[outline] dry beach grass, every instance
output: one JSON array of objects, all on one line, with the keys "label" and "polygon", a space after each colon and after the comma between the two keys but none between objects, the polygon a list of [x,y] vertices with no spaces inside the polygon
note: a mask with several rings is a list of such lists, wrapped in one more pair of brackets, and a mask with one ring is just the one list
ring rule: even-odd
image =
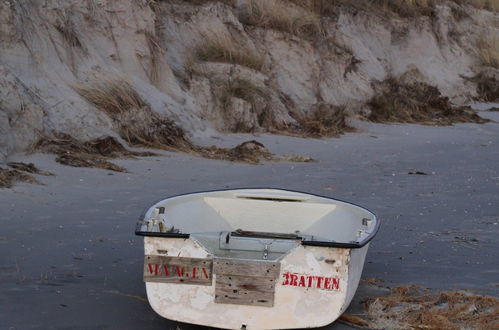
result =
[{"label": "dry beach grass", "polygon": [[[441,5],[447,2],[447,0],[292,0],[293,2],[316,12],[320,15],[325,16],[337,15],[340,7],[352,7],[359,10],[370,12],[376,12],[380,14],[396,14],[402,17],[416,17],[422,15],[431,15],[436,5]],[[499,0],[454,0],[454,2],[459,5],[472,6],[478,9],[483,9],[495,12],[499,10]]]},{"label": "dry beach grass", "polygon": [[183,130],[171,120],[164,118],[152,111],[150,107],[133,87],[131,83],[124,79],[116,76],[107,77],[103,75],[98,75],[93,80],[83,84],[74,84],[73,87],[79,94],[98,109],[107,114],[114,122],[121,137],[131,145],[169,150],[176,150],[181,151],[189,149],[191,146],[187,139]]},{"label": "dry beach grass", "polygon": [[485,34],[478,40],[477,45],[477,52],[479,57],[481,61],[484,66],[488,66],[499,70],[499,35],[495,34],[491,31]]},{"label": "dry beach grass", "polygon": [[320,18],[316,13],[291,6],[286,1],[276,0],[251,0],[246,2],[241,11],[240,15],[240,19],[243,23],[269,29],[273,29],[299,36],[319,36],[321,32]]},{"label": "dry beach grass", "polygon": [[264,61],[264,57],[249,49],[243,45],[238,45],[230,36],[222,35],[217,36],[209,34],[205,36],[201,42],[197,46],[195,50],[195,55],[198,60],[209,62],[216,62],[236,64],[240,65],[259,71],[263,70]]}]

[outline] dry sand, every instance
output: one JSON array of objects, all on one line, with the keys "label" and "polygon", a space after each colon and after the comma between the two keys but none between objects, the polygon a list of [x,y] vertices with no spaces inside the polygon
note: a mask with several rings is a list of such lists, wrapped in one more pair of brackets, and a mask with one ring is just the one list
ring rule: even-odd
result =
[{"label": "dry sand", "polygon": [[[386,125],[361,122],[354,124],[362,129],[362,133],[348,133],[340,139],[307,139],[279,136],[222,135],[209,141],[194,141],[198,143],[232,146],[246,140],[255,139],[265,144],[271,152],[282,154],[305,154],[319,161],[312,163],[265,162],[262,166],[211,160],[180,153],[165,153],[166,157],[150,157],[137,160],[116,160],[117,164],[128,168],[129,174],[96,169],[66,167],[56,163],[53,155],[12,156],[9,161],[33,162],[38,168],[57,174],[51,177],[34,175],[43,185],[17,184],[11,189],[0,189],[0,204],[2,227],[0,234],[0,329],[153,329],[198,328],[169,321],[158,317],[147,304],[141,270],[143,261],[142,238],[133,235],[135,223],[141,212],[155,200],[172,195],[196,191],[240,187],[279,187],[321,194],[358,203],[374,211],[382,219],[382,227],[370,247],[362,278],[381,278],[387,286],[415,284],[437,290],[468,289],[476,293],[499,296],[499,125],[494,122],[483,124],[460,124],[449,127],[434,127],[415,125]],[[364,281],[349,309],[356,314],[363,296],[378,293]],[[482,116],[499,121],[499,112],[482,111]],[[328,329],[342,329],[344,325],[336,323]],[[428,175],[409,175],[420,171]]]}]

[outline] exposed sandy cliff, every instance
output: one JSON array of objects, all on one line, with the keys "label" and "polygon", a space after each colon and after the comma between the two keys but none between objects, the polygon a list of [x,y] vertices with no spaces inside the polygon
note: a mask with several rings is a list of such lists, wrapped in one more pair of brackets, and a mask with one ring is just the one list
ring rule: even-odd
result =
[{"label": "exposed sandy cliff", "polygon": [[42,136],[57,130],[83,140],[110,135],[134,142],[127,133],[139,130],[137,141],[157,139],[157,131],[174,132],[177,124],[190,134],[203,136],[214,131],[242,131],[285,130],[315,121],[314,114],[321,113],[319,120],[330,117],[333,122],[341,112],[369,114],[370,101],[384,89],[380,82],[388,80],[410,85],[416,81],[434,86],[457,105],[479,98],[495,98],[497,94],[499,16],[493,11],[445,1],[427,11],[398,12],[385,8],[362,8],[340,0],[335,7],[312,6],[320,1],[241,1],[53,0],[0,0],[0,162],[13,152],[27,149]]}]

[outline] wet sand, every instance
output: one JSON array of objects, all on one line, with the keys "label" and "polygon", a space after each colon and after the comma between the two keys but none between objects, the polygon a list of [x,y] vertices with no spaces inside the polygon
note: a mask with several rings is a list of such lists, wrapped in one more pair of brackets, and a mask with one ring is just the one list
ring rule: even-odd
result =
[{"label": "wet sand", "polygon": [[[266,135],[259,136],[239,135],[223,136],[200,143],[233,146],[245,140],[256,139],[274,153],[307,155],[317,159],[317,163],[268,163],[252,165],[215,161],[178,153],[166,153],[167,156],[113,161],[128,169],[130,173],[117,173],[104,170],[66,167],[56,163],[52,155],[17,156],[8,160],[30,162],[57,175],[53,177],[35,176],[46,185],[17,184],[11,189],[0,189],[0,205],[2,229],[0,233],[0,329],[177,329],[193,329],[198,327],[176,323],[157,316],[147,303],[142,278],[143,251],[142,238],[134,236],[135,224],[141,212],[154,201],[168,196],[196,191],[244,187],[274,187],[304,191],[354,202],[374,211],[383,222],[379,234],[371,243],[362,278],[381,278],[387,286],[415,284],[437,290],[468,289],[476,293],[498,296],[499,292],[499,124],[460,124],[450,127],[434,127],[415,125],[386,125],[357,122],[362,132],[347,134],[339,139],[318,140]],[[363,283],[352,305],[353,310],[359,309],[358,303],[371,288]],[[483,116],[499,121],[499,112],[482,112]],[[341,329],[346,327],[337,323],[327,328]],[[419,171],[428,175],[407,174]]]}]

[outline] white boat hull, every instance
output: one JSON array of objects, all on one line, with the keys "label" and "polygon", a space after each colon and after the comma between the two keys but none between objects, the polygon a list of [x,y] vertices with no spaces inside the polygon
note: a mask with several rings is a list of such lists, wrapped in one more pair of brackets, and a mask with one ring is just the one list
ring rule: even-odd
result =
[{"label": "white boat hull", "polygon": [[[368,244],[359,249],[353,249],[307,246],[299,245],[281,260],[281,269],[275,289],[274,307],[249,306],[215,303],[215,280],[217,275],[213,274],[213,285],[181,285],[174,283],[161,283],[147,282],[146,287],[148,300],[155,312],[165,318],[176,321],[226,329],[287,329],[325,326],[333,322],[346,310],[354,295],[360,279]],[[145,255],[153,255],[160,251],[168,251],[168,255],[185,257],[209,259],[213,257],[201,246],[191,239],[178,239],[145,237]],[[310,288],[307,283],[310,276],[335,278],[339,279],[338,288],[325,289],[322,282],[318,287],[317,278],[313,279]],[[305,276],[305,286],[285,285],[287,273]]]},{"label": "white boat hull", "polygon": [[144,268],[147,296],[151,306],[162,317],[181,322],[227,329],[286,329],[320,327],[332,323],[347,309],[358,287],[369,243],[378,230],[379,223],[373,213],[353,204],[310,194],[274,189],[241,189],[190,194],[165,199],[154,204],[143,216],[135,233],[144,237],[145,254]]}]

